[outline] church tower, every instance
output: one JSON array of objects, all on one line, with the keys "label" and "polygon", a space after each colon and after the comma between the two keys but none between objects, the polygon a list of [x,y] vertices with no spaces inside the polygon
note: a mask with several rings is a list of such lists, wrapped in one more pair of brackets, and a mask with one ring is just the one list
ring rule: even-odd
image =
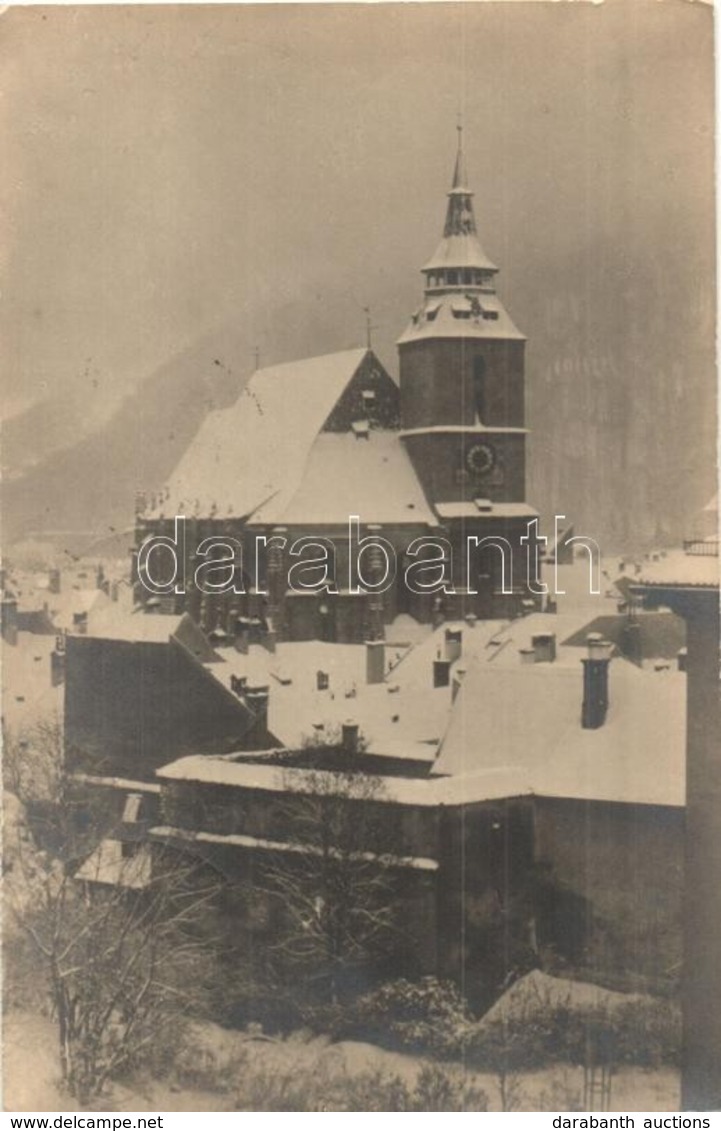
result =
[{"label": "church tower", "polygon": [[504,536],[516,549],[513,572],[519,595],[526,572],[526,552],[517,542],[537,512],[525,504],[524,335],[517,329],[499,299],[495,286],[498,269],[481,247],[477,233],[472,194],[466,178],[461,129],[459,125],[457,153],[442,238],[430,260],[421,268],[425,279],[424,299],[399,341],[402,438],[428,498],[453,542],[468,534]]}]

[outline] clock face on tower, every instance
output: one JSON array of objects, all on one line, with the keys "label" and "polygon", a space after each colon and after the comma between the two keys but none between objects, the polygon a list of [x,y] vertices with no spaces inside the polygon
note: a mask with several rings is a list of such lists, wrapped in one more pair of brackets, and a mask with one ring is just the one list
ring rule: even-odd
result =
[{"label": "clock face on tower", "polygon": [[475,475],[485,475],[492,471],[496,464],[496,451],[490,443],[484,442],[473,445],[467,450],[465,460],[468,471]]}]

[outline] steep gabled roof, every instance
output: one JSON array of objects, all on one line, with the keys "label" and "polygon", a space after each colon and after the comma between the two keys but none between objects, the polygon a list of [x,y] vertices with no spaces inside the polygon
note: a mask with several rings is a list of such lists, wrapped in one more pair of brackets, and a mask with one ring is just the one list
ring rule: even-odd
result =
[{"label": "steep gabled roof", "polygon": [[436,519],[426,500],[402,440],[397,432],[371,430],[365,438],[349,433],[321,433],[313,442],[303,474],[291,496],[282,492],[259,509],[253,517],[253,522],[309,525],[348,524],[350,515],[358,515],[361,522],[404,524],[436,524]]},{"label": "steep gabled roof", "polygon": [[179,514],[224,517],[246,517],[272,498],[280,509],[295,491],[312,446],[335,405],[369,351],[357,349],[265,368],[257,371],[232,406],[209,415],[172,476],[161,509],[166,517]]}]

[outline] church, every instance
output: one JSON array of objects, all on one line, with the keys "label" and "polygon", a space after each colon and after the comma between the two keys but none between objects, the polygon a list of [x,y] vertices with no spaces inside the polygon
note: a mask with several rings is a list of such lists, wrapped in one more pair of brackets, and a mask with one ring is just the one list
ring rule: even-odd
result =
[{"label": "church", "polygon": [[[496,293],[497,269],[479,242],[460,131],[442,238],[423,269],[424,297],[399,340],[399,387],[369,347],[257,369],[233,405],[209,415],[160,496],[137,513],[134,577],[137,600],[153,611],[190,614],[207,632],[234,637],[241,630],[277,640],[363,641],[383,639],[385,626],[404,613],[423,625],[461,617],[511,618],[539,604],[528,580],[529,531],[538,515],[525,499],[524,336],[515,326]],[[154,596],[138,571],[138,554],[147,539],[174,539],[176,516],[186,517],[182,567],[188,583]],[[381,592],[350,584],[349,518],[357,516],[359,537],[391,544],[398,565],[393,585]],[[213,593],[194,583],[204,541],[226,539],[242,546],[242,579],[227,592]],[[332,547],[333,575],[322,590],[299,591],[287,582],[292,563],[286,550],[300,539]],[[423,539],[445,548],[445,561],[435,562],[438,585],[410,588],[405,573]],[[173,568],[159,552],[154,574],[171,583]],[[379,568],[378,556],[369,552],[366,575]]]}]

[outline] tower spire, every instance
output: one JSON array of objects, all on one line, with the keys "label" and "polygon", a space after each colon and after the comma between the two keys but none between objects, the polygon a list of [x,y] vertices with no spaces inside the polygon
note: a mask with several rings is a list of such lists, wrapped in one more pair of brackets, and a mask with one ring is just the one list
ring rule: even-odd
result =
[{"label": "tower spire", "polygon": [[456,128],[458,134],[456,159],[452,184],[452,191],[462,188],[466,183],[467,179],[466,177],[463,150],[463,127],[461,114],[459,112]]},{"label": "tower spire", "polygon": [[498,269],[482,248],[478,237],[473,206],[473,194],[466,177],[463,124],[460,114],[456,124],[457,142],[451,186],[448,192],[445,220],[442,237],[433,254],[421,269],[425,279],[424,305],[414,315],[410,325],[401,339],[401,344],[420,339],[464,336],[519,339],[523,337],[513,324],[503,308],[496,292],[496,277]]},{"label": "tower spire", "polygon": [[463,128],[461,120],[456,127],[458,134],[457,152],[451,189],[449,195],[446,218],[443,235],[446,239],[452,236],[467,236],[476,234],[476,227],[472,201],[473,193],[467,186],[467,182],[463,149]]}]

